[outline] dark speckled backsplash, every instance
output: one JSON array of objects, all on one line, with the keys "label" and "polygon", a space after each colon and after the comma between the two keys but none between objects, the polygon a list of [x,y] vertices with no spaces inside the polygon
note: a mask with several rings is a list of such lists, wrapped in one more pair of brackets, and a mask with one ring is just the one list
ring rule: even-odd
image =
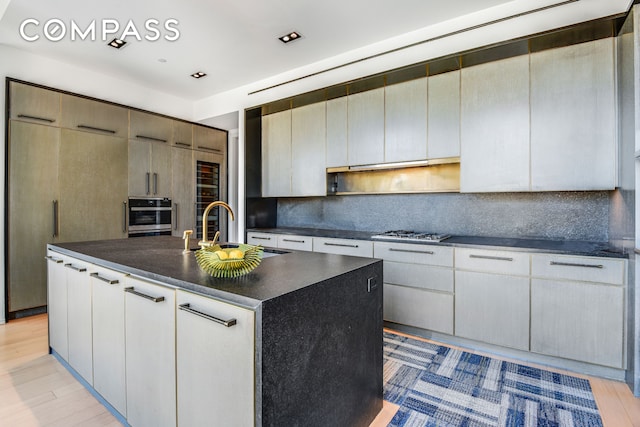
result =
[{"label": "dark speckled backsplash", "polygon": [[599,191],[591,192],[456,194],[418,194],[342,196],[278,200],[278,227],[305,227],[362,231],[380,231],[396,229],[404,229],[463,235],[600,241],[604,242],[609,240],[610,199],[613,192]]}]

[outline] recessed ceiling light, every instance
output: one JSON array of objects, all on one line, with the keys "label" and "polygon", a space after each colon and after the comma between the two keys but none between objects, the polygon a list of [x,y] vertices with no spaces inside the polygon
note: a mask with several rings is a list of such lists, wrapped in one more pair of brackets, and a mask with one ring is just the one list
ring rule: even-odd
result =
[{"label": "recessed ceiling light", "polygon": [[191,77],[198,79],[203,77],[207,75],[206,73],[200,71],[192,74],[191,73]]},{"label": "recessed ceiling light", "polygon": [[297,32],[294,31],[280,37],[278,39],[284,43],[288,43],[297,39],[301,38],[301,34]]},{"label": "recessed ceiling light", "polygon": [[108,45],[114,48],[119,49],[123,47],[127,42],[123,40],[116,38],[113,39],[113,40],[108,43]]}]

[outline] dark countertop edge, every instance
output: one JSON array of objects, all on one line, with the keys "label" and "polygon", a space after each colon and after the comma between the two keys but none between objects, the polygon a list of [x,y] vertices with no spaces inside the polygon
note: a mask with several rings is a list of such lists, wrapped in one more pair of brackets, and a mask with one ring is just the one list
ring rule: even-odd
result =
[{"label": "dark countertop edge", "polygon": [[572,240],[562,240],[494,237],[472,236],[459,236],[455,235],[441,242],[392,241],[372,239],[372,235],[377,233],[371,232],[307,228],[283,227],[281,228],[249,228],[246,232],[257,232],[302,235],[314,237],[319,237],[361,240],[370,240],[376,242],[384,242],[459,247],[496,250],[508,250],[512,251],[580,256],[604,257],[608,258],[629,259],[629,253],[617,250],[607,243],[599,242]]}]

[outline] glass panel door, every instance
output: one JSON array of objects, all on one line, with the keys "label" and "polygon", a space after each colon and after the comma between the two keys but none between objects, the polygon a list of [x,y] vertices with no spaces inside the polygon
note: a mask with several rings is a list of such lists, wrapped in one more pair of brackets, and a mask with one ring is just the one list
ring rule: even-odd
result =
[{"label": "glass panel door", "polygon": [[[206,208],[210,203],[220,199],[220,164],[198,160],[196,163],[196,234],[199,239],[202,239],[202,216]],[[215,234],[220,228],[220,209],[217,207],[209,211],[207,236],[203,238],[209,240],[213,240]]]}]

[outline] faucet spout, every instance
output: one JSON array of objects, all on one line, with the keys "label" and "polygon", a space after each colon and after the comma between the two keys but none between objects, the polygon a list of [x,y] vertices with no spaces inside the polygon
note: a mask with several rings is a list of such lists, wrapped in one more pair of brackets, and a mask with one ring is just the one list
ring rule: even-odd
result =
[{"label": "faucet spout", "polygon": [[202,240],[198,244],[199,246],[204,247],[209,247],[215,245],[215,237],[213,242],[207,240],[208,232],[208,216],[211,209],[217,206],[220,206],[226,209],[229,213],[231,220],[234,220],[234,213],[230,206],[226,203],[222,201],[214,201],[207,206],[204,211],[202,218],[202,230],[203,228]]}]

